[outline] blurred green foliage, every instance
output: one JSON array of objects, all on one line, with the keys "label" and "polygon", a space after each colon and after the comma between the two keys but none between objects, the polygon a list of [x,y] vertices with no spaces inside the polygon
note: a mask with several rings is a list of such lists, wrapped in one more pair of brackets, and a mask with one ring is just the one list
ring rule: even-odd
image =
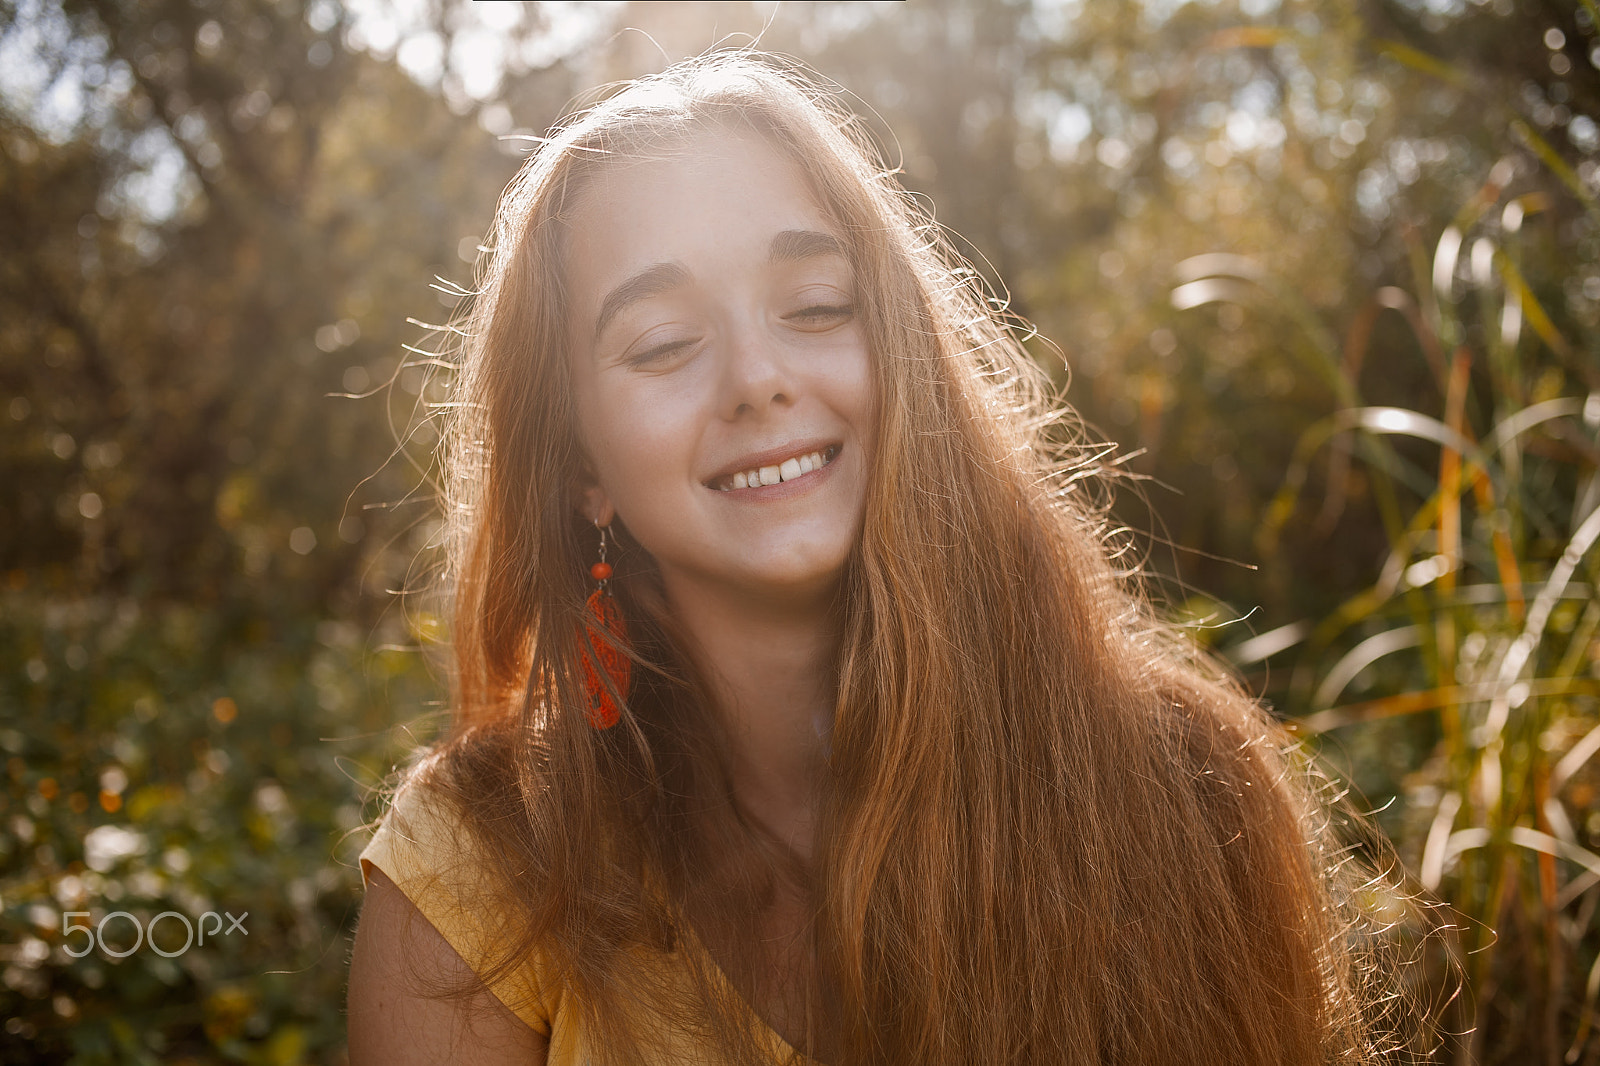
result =
[{"label": "blurred green foliage", "polygon": [[[497,196],[527,147],[577,94],[716,45],[749,42],[800,57],[848,88],[910,189],[929,197],[992,284],[1051,341],[1030,341],[1097,434],[1119,441],[1135,489],[1118,495],[1118,519],[1147,532],[1142,563],[1171,602],[1367,798],[1413,873],[1459,911],[1469,984],[1449,1021],[1471,1032],[1446,1051],[1455,1062],[1595,1062],[1600,900],[1596,563],[1591,549],[1600,421],[1600,9],[1534,0],[929,0],[898,4],[341,5],[333,0],[5,0],[0,3],[0,681],[0,1058],[7,1062],[329,1062],[343,1056],[343,997],[367,790],[440,721],[437,605],[399,592],[425,584],[433,532],[428,324],[451,316]],[[120,960],[63,931],[63,913],[120,911],[146,924],[160,912],[246,914],[244,928],[168,958],[145,944]],[[132,943],[127,918],[104,927],[112,952]],[[181,946],[171,918],[156,942]]]}]

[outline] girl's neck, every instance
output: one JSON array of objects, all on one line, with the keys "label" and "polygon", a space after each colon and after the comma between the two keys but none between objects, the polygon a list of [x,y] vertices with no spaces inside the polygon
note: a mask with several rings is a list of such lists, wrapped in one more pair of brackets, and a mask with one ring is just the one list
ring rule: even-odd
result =
[{"label": "girl's neck", "polygon": [[673,611],[693,643],[692,650],[726,726],[731,747],[733,787],[741,807],[804,861],[811,857],[822,780],[825,773],[835,700],[834,673],[839,634],[831,602],[819,599],[802,606],[731,594],[696,583],[667,581],[667,595]]}]

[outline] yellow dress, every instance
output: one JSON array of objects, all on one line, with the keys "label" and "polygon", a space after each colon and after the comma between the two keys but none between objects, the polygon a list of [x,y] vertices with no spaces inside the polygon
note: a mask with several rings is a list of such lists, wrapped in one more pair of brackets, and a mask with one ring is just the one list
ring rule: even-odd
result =
[{"label": "yellow dress", "polygon": [[[370,885],[372,868],[381,869],[461,956],[480,974],[489,955],[488,933],[475,918],[482,913],[473,875],[482,868],[471,860],[472,836],[451,807],[413,775],[397,792],[377,831],[359,856],[364,883]],[[549,1040],[548,1066],[579,1066],[592,1060],[577,1001],[559,982],[548,979],[548,968],[536,955],[490,989],[515,1015]],[[705,1043],[663,1017],[641,1018],[634,1031],[650,1034],[650,1066],[708,1065],[717,1061]],[[773,1062],[810,1063],[750,1010],[748,1014],[759,1044],[771,1051]],[[687,990],[691,977],[681,958],[656,952],[641,954],[639,965],[657,968],[659,975]],[[724,991],[732,992],[723,976]]]}]

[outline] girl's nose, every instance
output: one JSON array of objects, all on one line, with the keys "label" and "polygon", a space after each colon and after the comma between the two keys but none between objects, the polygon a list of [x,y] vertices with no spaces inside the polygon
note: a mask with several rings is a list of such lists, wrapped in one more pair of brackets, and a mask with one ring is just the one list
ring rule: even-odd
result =
[{"label": "girl's nose", "polygon": [[750,325],[735,331],[729,336],[723,358],[721,416],[730,421],[743,417],[765,417],[774,405],[787,406],[795,399],[796,383],[776,342],[760,328]]}]

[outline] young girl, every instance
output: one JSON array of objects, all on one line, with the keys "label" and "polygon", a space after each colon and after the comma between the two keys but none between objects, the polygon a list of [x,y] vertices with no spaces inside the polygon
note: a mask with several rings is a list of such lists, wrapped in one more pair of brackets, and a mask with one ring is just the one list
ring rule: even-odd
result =
[{"label": "young girl", "polygon": [[455,728],[410,770],[361,860],[368,891],[350,973],[351,1063],[443,1063],[1304,1063],[1376,1061],[1385,1048],[1370,945],[1312,776],[1279,725],[1159,626],[1110,556],[1081,462],[1051,438],[1047,381],[931,223],[881,167],[844,111],[793,72],[748,53],[700,59],[634,84],[555,130],[505,193],[461,350],[445,461],[454,615]]}]

